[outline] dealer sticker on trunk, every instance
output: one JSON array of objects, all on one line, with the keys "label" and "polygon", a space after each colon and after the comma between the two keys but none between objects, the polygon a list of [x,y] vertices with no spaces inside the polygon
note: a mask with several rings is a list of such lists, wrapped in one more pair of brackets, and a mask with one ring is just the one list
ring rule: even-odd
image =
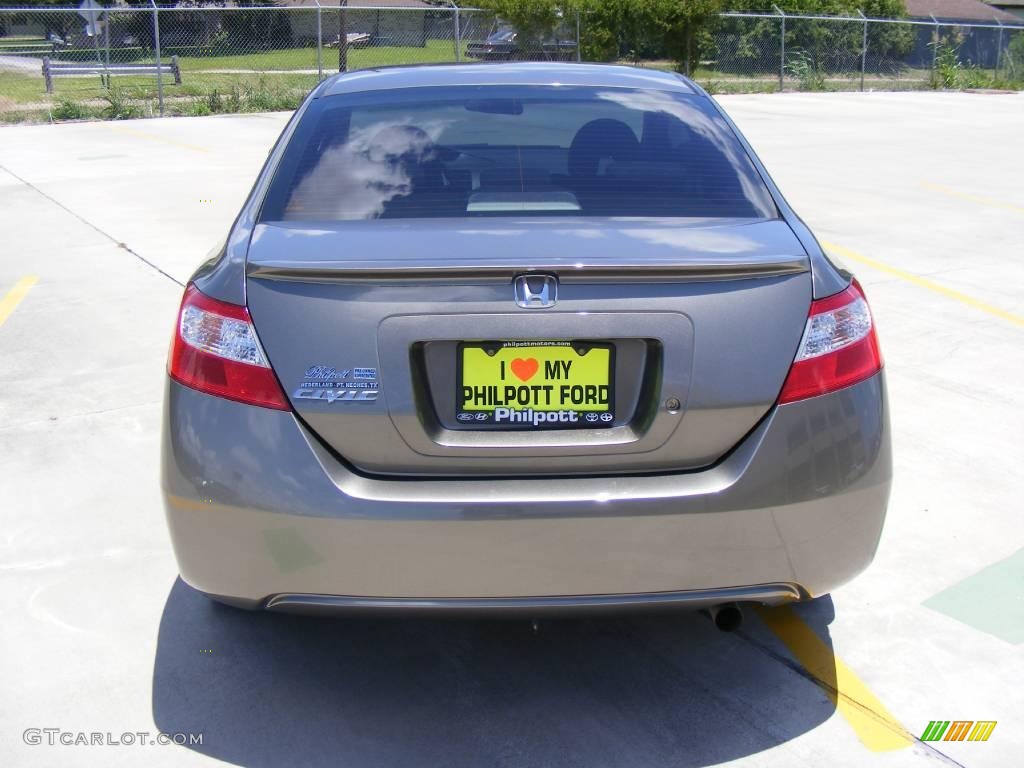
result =
[{"label": "dealer sticker on trunk", "polygon": [[460,422],[509,428],[549,429],[610,427],[614,424],[613,399],[613,377],[614,347],[607,342],[559,341],[504,341],[496,342],[463,343],[459,345],[456,416]]},{"label": "dealer sticker on trunk", "polygon": [[329,403],[342,402],[372,402],[377,400],[379,389],[377,378],[377,369],[368,367],[338,368],[328,365],[318,364],[307,367],[300,387],[293,392],[292,397],[301,400],[317,400]]}]

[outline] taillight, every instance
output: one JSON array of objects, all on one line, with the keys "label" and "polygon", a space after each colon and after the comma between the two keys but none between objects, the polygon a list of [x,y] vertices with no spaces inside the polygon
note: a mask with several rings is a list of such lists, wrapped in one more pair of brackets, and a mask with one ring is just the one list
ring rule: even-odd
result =
[{"label": "taillight", "polygon": [[282,410],[290,410],[290,406],[258,340],[246,307],[215,300],[201,292],[191,283],[186,289],[180,309],[168,366],[169,376],[183,385],[213,395],[249,404]]},{"label": "taillight", "polygon": [[870,310],[860,284],[854,280],[847,289],[830,297],[812,302],[808,319],[796,357],[785,382],[779,399],[780,403],[792,402],[838,390],[869,378],[879,371],[883,364]]}]

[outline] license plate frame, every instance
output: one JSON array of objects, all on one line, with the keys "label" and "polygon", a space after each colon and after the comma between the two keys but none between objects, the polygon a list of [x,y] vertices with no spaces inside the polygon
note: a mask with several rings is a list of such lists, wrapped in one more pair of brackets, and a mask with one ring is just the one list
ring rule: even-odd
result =
[{"label": "license plate frame", "polygon": [[[538,431],[542,430],[603,429],[616,426],[615,407],[615,344],[605,340],[557,340],[510,340],[460,341],[456,349],[455,417],[460,427],[476,429]],[[514,403],[506,399],[510,386],[516,387]],[[467,387],[473,387],[474,401],[467,404]],[[523,389],[529,390],[530,400],[523,402]],[[578,361],[585,361],[574,373],[571,366]],[[498,366],[493,375],[485,370],[492,365]],[[467,385],[467,350],[470,381]],[[491,388],[482,393],[478,387]],[[588,360],[587,356],[595,352],[596,356]]]}]

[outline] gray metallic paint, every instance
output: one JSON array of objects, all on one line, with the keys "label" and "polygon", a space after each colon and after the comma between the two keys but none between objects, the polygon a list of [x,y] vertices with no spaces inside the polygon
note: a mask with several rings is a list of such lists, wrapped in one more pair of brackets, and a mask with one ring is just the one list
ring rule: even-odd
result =
[{"label": "gray metallic paint", "polygon": [[[292,400],[297,412],[330,445],[363,471],[382,474],[551,474],[675,470],[706,466],[736,444],[775,402],[798,346],[810,303],[810,279],[807,273],[783,277],[697,283],[563,285],[555,311],[515,310],[510,284],[450,285],[440,281],[426,290],[422,284],[328,284],[249,280],[249,308],[270,361],[288,394],[300,385],[305,370],[315,364],[377,367],[380,375],[380,397],[376,402],[356,403]],[[650,424],[620,424],[608,430],[555,432],[456,432],[436,429],[426,415],[410,374],[409,350],[413,345],[432,340],[583,338],[602,339],[625,337],[656,340],[662,347],[662,378],[654,393],[655,403],[676,397],[685,405],[678,414],[659,408]]]},{"label": "gray metallic paint", "polygon": [[356,473],[315,438],[292,413],[256,408],[206,395],[169,381],[166,402],[162,477],[168,521],[183,579],[201,591],[259,602],[280,593],[402,598],[479,598],[672,592],[781,583],[799,585],[810,597],[826,593],[863,570],[872,559],[882,527],[891,480],[891,452],[882,373],[868,380],[828,395],[777,407],[721,462],[703,471],[637,476],[443,480],[377,479]]},{"label": "gray metallic paint", "polygon": [[809,271],[808,258],[787,224],[781,220],[671,219],[621,219],[594,217],[524,218],[503,217],[499,219],[448,219],[352,221],[321,225],[291,222],[257,225],[253,232],[246,267],[250,279],[331,282],[386,280],[458,279],[479,282],[489,278],[510,282],[513,276],[527,272],[558,272],[560,282],[708,281],[796,274]]},{"label": "gray metallic paint", "polygon": [[[546,607],[701,605],[735,599],[776,602],[824,594],[862,571],[872,559],[881,532],[891,480],[891,454],[883,374],[829,395],[777,407],[765,389],[754,398],[728,391],[688,391],[686,409],[670,439],[684,443],[655,473],[625,474],[626,466],[601,465],[601,476],[584,475],[586,456],[571,457],[559,468],[573,476],[459,479],[370,476],[356,469],[313,434],[297,414],[242,405],[168,382],[163,435],[162,482],[169,527],[183,578],[196,588],[244,606],[307,610],[374,607],[478,610],[496,606],[531,611]],[[594,65],[472,65],[468,67],[419,67],[338,75],[316,87],[282,133],[220,252],[193,277],[203,292],[231,303],[246,304],[246,262],[260,206],[282,149],[310,100],[345,91],[465,82],[561,82],[684,90],[707,96],[698,86],[673,75]],[[780,193],[738,130],[797,246],[776,251],[775,263],[740,258],[701,274],[651,270],[638,281],[642,299],[701,328],[689,308],[657,306],[659,286],[677,291],[691,279],[710,280],[800,292],[793,312],[806,315],[808,300],[833,294],[848,285],[850,275],[834,266]],[[333,263],[308,272],[298,290],[315,292],[317,278],[368,303],[397,299],[402,284],[377,263],[360,275],[349,261],[341,277]],[[437,263],[450,301],[460,300],[460,309],[494,316],[507,262],[489,275],[468,274],[463,265]],[[755,426],[727,454],[700,469],[721,448],[699,447],[706,426],[724,446],[721,421],[699,422],[701,413],[727,421],[730,407]],[[260,293],[296,291],[293,271],[268,257],[249,266],[257,314]],[[348,426],[355,445],[380,439],[379,420],[357,417]],[[377,326],[390,315],[364,311],[366,350],[377,353]],[[401,422],[411,405],[404,390],[378,403]],[[604,288],[597,273],[570,289],[591,300]],[[719,318],[733,329],[757,332],[753,324]],[[753,347],[717,350],[740,361]],[[751,278],[753,269],[779,270],[771,277]],[[388,448],[408,452],[410,444],[401,439]],[[634,292],[631,306],[608,309],[638,312]],[[625,278],[620,268],[605,276]],[[421,310],[438,317],[436,305]],[[482,455],[481,467],[497,459]]]},{"label": "gray metallic paint", "polygon": [[452,64],[384,67],[361,70],[329,78],[322,92],[326,97],[369,91],[424,87],[509,85],[566,86],[599,86],[607,88],[630,88],[669,91],[692,94],[697,91],[690,82],[673,74],[648,69],[610,64],[580,64],[549,62],[510,62],[498,64],[475,63],[466,65]]}]

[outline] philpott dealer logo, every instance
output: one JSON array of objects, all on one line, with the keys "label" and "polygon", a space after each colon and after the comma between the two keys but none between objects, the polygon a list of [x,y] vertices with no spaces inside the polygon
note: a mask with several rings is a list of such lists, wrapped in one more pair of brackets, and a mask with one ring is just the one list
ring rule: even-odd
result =
[{"label": "philpott dealer logo", "polygon": [[921,737],[921,741],[988,741],[998,721],[930,721]]}]

